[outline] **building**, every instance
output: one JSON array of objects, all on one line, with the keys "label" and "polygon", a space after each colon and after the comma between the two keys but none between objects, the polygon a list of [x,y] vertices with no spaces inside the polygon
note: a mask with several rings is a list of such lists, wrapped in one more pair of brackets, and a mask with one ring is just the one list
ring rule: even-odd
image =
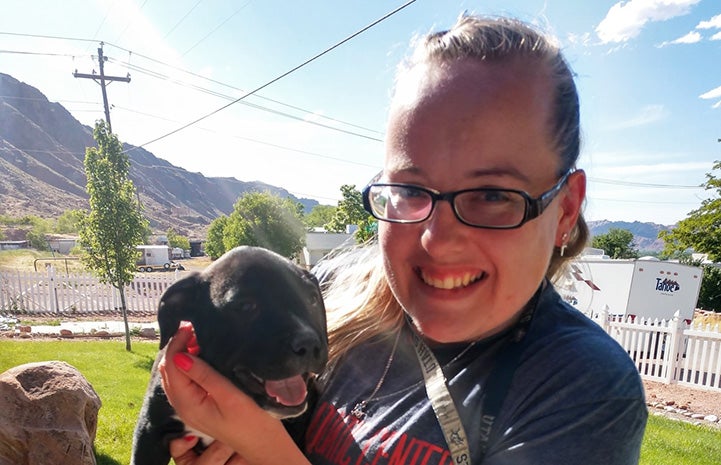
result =
[{"label": "building", "polygon": [[47,235],[46,240],[49,247],[53,252],[68,255],[72,249],[76,246],[78,242],[78,238],[76,236],[62,235]]},{"label": "building", "polygon": [[317,229],[306,233],[306,244],[299,258],[299,264],[307,269],[311,268],[326,255],[336,248],[351,247],[355,245],[355,241],[352,233],[335,233],[327,232],[321,229]]}]

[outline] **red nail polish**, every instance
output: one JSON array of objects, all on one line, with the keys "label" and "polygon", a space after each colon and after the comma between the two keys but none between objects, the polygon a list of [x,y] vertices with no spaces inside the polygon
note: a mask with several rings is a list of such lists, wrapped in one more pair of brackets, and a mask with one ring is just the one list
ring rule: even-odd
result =
[{"label": "red nail polish", "polygon": [[173,360],[174,364],[180,369],[184,371],[188,371],[193,365],[193,360],[186,354],[181,352],[174,355]]},{"label": "red nail polish", "polygon": [[187,435],[183,437],[183,440],[187,442],[191,442],[195,440],[196,438],[196,436],[192,435]]}]

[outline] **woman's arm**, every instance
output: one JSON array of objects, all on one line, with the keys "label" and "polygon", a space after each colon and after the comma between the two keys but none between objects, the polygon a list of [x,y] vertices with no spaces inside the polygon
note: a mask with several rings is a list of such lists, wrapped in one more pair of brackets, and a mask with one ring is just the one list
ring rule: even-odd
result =
[{"label": "woman's arm", "polygon": [[186,325],[180,328],[169,344],[164,358],[159,367],[162,377],[164,389],[171,404],[185,423],[213,437],[241,455],[246,463],[253,465],[272,464],[309,465],[308,461],[287,433],[282,423],[257,406],[253,400],[242,392],[203,361],[185,352],[186,347],[193,337],[192,326]]}]

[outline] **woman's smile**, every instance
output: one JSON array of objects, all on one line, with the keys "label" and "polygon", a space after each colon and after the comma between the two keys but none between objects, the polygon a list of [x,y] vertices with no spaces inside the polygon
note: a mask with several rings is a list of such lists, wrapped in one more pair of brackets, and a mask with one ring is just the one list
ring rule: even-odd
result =
[{"label": "woman's smile", "polygon": [[469,272],[443,273],[431,272],[422,268],[417,268],[417,274],[425,284],[434,288],[446,290],[451,290],[465,288],[485,277],[485,272],[481,271],[475,272]]}]

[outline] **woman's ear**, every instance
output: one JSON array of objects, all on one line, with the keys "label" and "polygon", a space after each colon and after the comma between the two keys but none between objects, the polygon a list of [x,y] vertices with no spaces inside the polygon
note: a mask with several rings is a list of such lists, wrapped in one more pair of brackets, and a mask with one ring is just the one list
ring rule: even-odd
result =
[{"label": "woman's ear", "polygon": [[567,179],[565,188],[561,194],[559,225],[557,230],[556,245],[560,247],[564,244],[563,234],[567,238],[573,228],[576,224],[584,203],[586,192],[586,176],[584,171],[579,169],[570,174]]}]

